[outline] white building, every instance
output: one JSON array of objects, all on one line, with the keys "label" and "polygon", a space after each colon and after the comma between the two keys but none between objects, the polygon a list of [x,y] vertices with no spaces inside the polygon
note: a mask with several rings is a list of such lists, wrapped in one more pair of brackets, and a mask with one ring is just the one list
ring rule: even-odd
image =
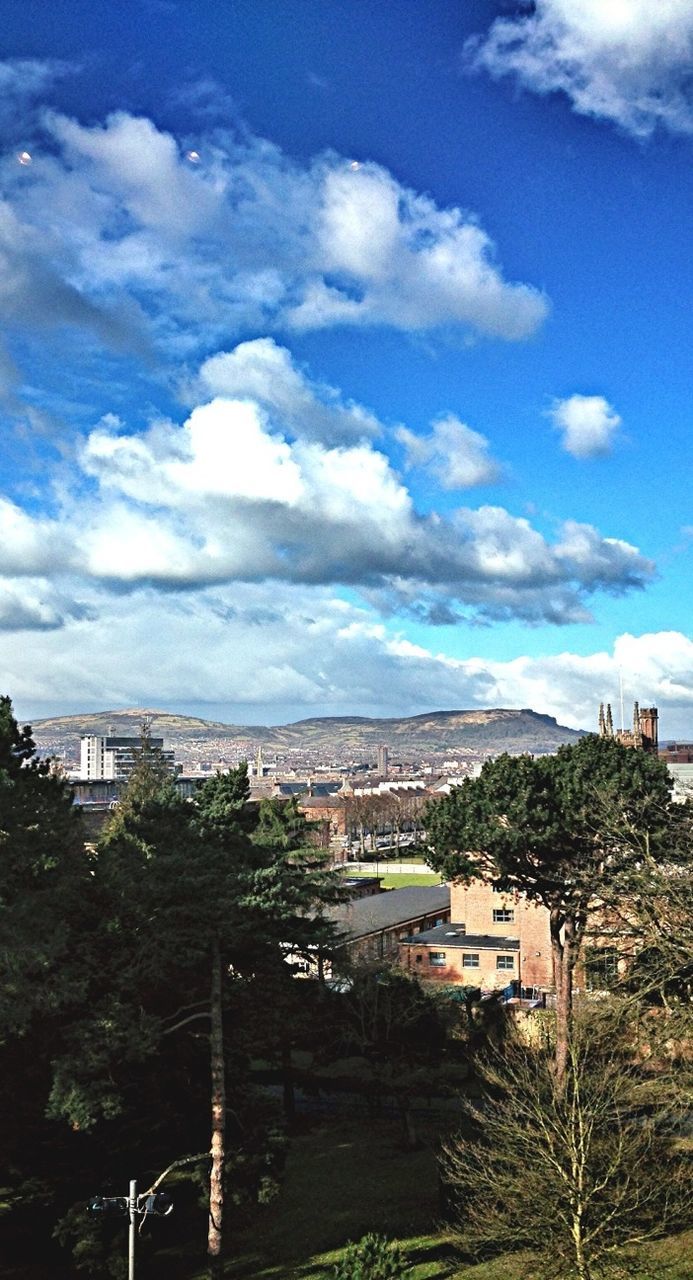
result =
[{"label": "white building", "polygon": [[[137,737],[91,735],[82,735],[81,741],[80,778],[84,780],[96,780],[100,779],[126,781],[129,777],[138,760],[141,749],[141,739]],[[171,773],[175,772],[174,751],[163,749],[163,738],[150,738],[150,747],[156,751]]]}]

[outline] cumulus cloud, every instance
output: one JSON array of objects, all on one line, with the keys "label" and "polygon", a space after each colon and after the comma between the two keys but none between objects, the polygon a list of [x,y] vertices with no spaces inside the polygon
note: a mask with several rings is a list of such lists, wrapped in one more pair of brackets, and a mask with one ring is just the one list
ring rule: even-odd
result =
[{"label": "cumulus cloud", "polygon": [[[134,338],[146,331],[150,342],[166,355],[184,358],[223,345],[237,331],[306,330],[337,324],[384,325],[411,332],[450,326],[512,340],[528,337],[547,313],[546,299],[532,286],[507,280],[497,262],[493,242],[472,216],[457,207],[445,208],[401,185],[384,167],[368,163],[355,170],[340,156],[328,153],[301,167],[263,139],[216,129],[196,141],[199,164],[186,159],[185,145],[147,118],[116,112],[90,127],[55,111],[44,111],[32,165],[23,168],[10,156],[1,164],[5,193],[2,234],[5,319],[23,328],[38,323],[84,325],[106,343],[123,342],[116,321]],[[240,353],[226,369],[226,380],[251,379],[282,360],[281,349]],[[315,397],[330,409],[330,388],[314,388]],[[369,435],[373,425],[365,414],[362,431]],[[291,365],[282,370],[286,390]],[[221,378],[219,366],[208,373]]]},{"label": "cumulus cloud", "polygon": [[508,339],[527,338],[546,316],[547,302],[534,288],[506,282],[495,264],[491,240],[475,221],[457,208],[441,210],[429,198],[402,187],[386,170],[374,164],[361,165],[356,171],[342,163],[325,165],[318,193],[318,211],[314,224],[316,249],[322,272],[309,282],[302,302],[289,313],[289,322],[297,328],[314,328],[334,324],[384,324],[415,330],[455,324]]},{"label": "cumulus cloud", "polygon": [[549,413],[556,427],[562,434],[562,448],[576,458],[583,459],[606,455],[611,451],[616,434],[621,423],[621,418],[603,396],[574,394],[568,398],[556,401]]},{"label": "cumulus cloud", "polygon": [[219,398],[195,408],[182,426],[158,421],[144,432],[128,434],[116,417],[108,414],[88,436],[79,457],[81,472],[61,511],[51,518],[33,516],[8,500],[0,502],[0,571],[9,574],[69,574],[130,589],[144,583],[199,589],[214,583],[274,581],[297,585],[351,586],[386,612],[411,612],[437,622],[454,617],[518,618],[531,623],[584,621],[590,617],[586,600],[597,591],[616,595],[645,586],[654,568],[636,547],[577,522],[564,522],[551,542],[528,521],[500,507],[460,508],[447,515],[418,513],[410,493],[384,454],[369,441],[334,446],[282,433],[256,401]]},{"label": "cumulus cloud", "polygon": [[54,59],[17,58],[0,61],[0,124],[3,130],[4,145],[26,141],[31,134],[35,123],[34,101],[46,94],[57,80],[69,74],[74,69],[70,63]]},{"label": "cumulus cloud", "polygon": [[363,407],[352,402],[343,402],[338,391],[328,385],[312,382],[296,365],[289,351],[270,338],[264,337],[241,343],[233,351],[218,353],[205,361],[200,369],[199,382],[203,391],[214,396],[247,397],[257,402],[281,423],[284,429],[295,434],[333,444],[346,440],[377,436],[383,430],[376,418]]},{"label": "cumulus cloud", "polygon": [[559,91],[565,93],[577,113],[611,120],[635,136],[646,137],[659,125],[680,133],[693,133],[693,95],[691,72],[693,61],[693,3],[689,0],[538,0],[518,16],[496,19],[485,38],[471,40],[466,48],[475,63],[497,77],[510,73],[531,90],[543,94]]},{"label": "cumulus cloud", "polygon": [[0,577],[0,632],[44,631],[62,629],[69,621],[88,616],[88,611],[83,604],[56,590],[45,580],[26,580],[18,581]]},{"label": "cumulus cloud", "polygon": [[76,327],[121,350],[134,345],[134,330],[131,324],[132,308],[124,302],[106,306],[75,285],[68,277],[67,260],[57,265],[52,251],[57,250],[56,257],[60,259],[62,252],[57,241],[38,228],[20,220],[9,202],[0,200],[0,313],[8,333],[14,327],[41,331],[54,325]]},{"label": "cumulus cloud", "polygon": [[494,483],[500,479],[502,472],[500,467],[489,454],[489,443],[486,437],[472,429],[451,413],[433,422],[430,435],[419,435],[404,427],[398,429],[395,436],[404,447],[409,467],[427,469],[446,490],[464,489]]},{"label": "cumulus cloud", "polygon": [[73,538],[68,523],[63,527],[57,522],[42,516],[33,516],[7,498],[0,497],[0,574],[23,576],[65,571],[71,567],[73,555]]},{"label": "cumulus cloud", "polygon": [[693,712],[693,639],[679,632],[661,631],[638,636],[626,633],[616,638],[612,652],[603,651],[582,655],[567,652],[539,658],[518,657],[509,662],[487,664],[495,680],[494,696],[503,701],[512,696],[515,705],[526,705],[550,711],[566,724],[596,729],[596,709],[600,701],[611,701],[615,713],[620,700],[619,687],[622,680],[629,713],[633,700],[645,705],[656,705],[660,708],[661,731],[664,736],[691,735],[691,716]]}]

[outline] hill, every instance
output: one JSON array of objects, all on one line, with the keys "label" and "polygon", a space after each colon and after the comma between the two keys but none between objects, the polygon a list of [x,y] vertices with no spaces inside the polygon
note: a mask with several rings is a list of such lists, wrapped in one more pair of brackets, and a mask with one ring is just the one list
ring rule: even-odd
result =
[{"label": "hill", "polygon": [[387,744],[393,756],[469,752],[482,755],[505,751],[543,753],[555,751],[561,744],[577,740],[582,733],[558,724],[555,718],[529,709],[505,709],[434,711],[410,717],[387,718],[351,717],[312,717],[281,726],[241,726],[149,709],[139,708],[43,719],[34,723],[34,736],[40,750],[73,755],[82,733],[138,735],[143,719],[150,721],[152,733],[182,754],[187,746],[205,744],[254,750],[259,746],[281,754],[304,751],[325,753],[325,757],[372,755],[379,744]]}]

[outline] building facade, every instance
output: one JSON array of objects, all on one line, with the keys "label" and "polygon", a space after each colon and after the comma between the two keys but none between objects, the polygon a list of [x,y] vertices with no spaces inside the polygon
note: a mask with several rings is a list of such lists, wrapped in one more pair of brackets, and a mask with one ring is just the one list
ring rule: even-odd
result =
[{"label": "building facade", "polygon": [[458,881],[450,884],[450,922],[402,940],[400,944],[400,964],[418,977],[434,981],[480,987],[484,990],[500,990],[515,982],[525,992],[538,996],[553,988],[553,969],[548,910],[516,891],[497,891],[492,884],[480,879],[466,885]]},{"label": "building facade", "polygon": [[[80,778],[87,781],[100,780],[127,781],[141,755],[142,743],[139,737],[92,735],[82,735],[80,745]],[[150,748],[156,751],[158,757],[164,763],[171,774],[175,772],[174,751],[163,749],[164,738],[150,738],[149,743]]]}]

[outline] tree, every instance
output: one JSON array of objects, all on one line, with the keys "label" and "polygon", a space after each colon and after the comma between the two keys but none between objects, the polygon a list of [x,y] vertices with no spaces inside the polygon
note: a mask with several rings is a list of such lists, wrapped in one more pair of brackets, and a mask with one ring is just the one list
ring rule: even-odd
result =
[{"label": "tree", "polygon": [[229,1082],[229,1016],[237,986],[260,984],[263,972],[283,964],[285,950],[305,945],[324,935],[324,925],[313,917],[313,907],[332,898],[334,877],[325,870],[323,854],[293,849],[294,842],[305,840],[305,824],[293,824],[291,832],[266,843],[249,833],[258,816],[249,804],[246,766],[205,781],[190,802],[181,799],[169,778],[156,788],[140,776],[134,798],[127,790],[117,818],[99,845],[94,866],[95,883],[107,945],[98,958],[104,992],[74,1031],[74,1052],[54,1097],[54,1107],[83,1125],[101,1114],[117,1114],[123,1055],[136,1062],[157,1052],[174,1037],[204,1028],[209,1049],[211,1133],[208,1238],[209,1274],[215,1280],[223,1271],[226,1138]]},{"label": "tree", "polygon": [[357,1243],[349,1243],[342,1258],[333,1270],[334,1280],[402,1280],[406,1267],[401,1251],[398,1245],[377,1234],[369,1233]]},{"label": "tree", "polygon": [[260,802],[257,824],[253,832],[253,841],[266,848],[289,850],[295,850],[309,843],[311,828],[304,815],[300,810],[295,795],[286,800],[279,797],[265,797]]},{"label": "tree", "polygon": [[417,1096],[430,1091],[432,1070],[441,1079],[440,1069],[449,1047],[449,1035],[455,1015],[455,1008],[442,992],[426,990],[416,979],[396,970],[362,965],[351,970],[348,990],[339,996],[343,1021],[344,1048],[348,1054],[357,1051],[364,1061],[366,1083],[373,1102],[378,1106],[383,1095],[394,1098],[402,1126],[402,1136],[405,1147],[413,1149],[419,1144],[411,1113],[412,1100]]},{"label": "tree", "polygon": [[0,986],[0,1034],[22,1034],[39,1014],[46,1016],[77,998],[82,986],[82,976],[74,954],[74,922],[80,918],[89,888],[89,867],[69,786],[51,768],[49,761],[37,761],[30,726],[20,729],[13,715],[11,701],[7,696],[0,698],[0,956],[2,960],[2,982]]},{"label": "tree", "polygon": [[426,817],[431,865],[450,879],[482,877],[507,890],[515,889],[545,906],[549,912],[556,992],[556,1071],[559,1082],[567,1071],[575,970],[591,910],[601,904],[609,885],[636,856],[633,848],[600,820],[604,807],[617,805],[621,823],[637,829],[653,863],[665,857],[667,850],[667,817],[670,807],[670,784],[665,764],[643,752],[626,748],[613,739],[589,735],[548,757],[503,756],[484,765],[479,778],[467,779],[447,796],[429,807]]},{"label": "tree", "polygon": [[0,697],[0,1126],[3,1154],[4,1248],[27,1251],[20,1238],[27,1219],[40,1203],[43,1215],[60,1194],[60,1175],[73,1158],[75,1138],[68,1130],[57,1134],[45,1117],[53,1081],[67,1050],[66,1027],[83,1004],[87,981],[81,942],[93,926],[93,881],[78,814],[68,784],[52,769],[50,761],[38,761],[29,726],[18,726],[9,697]]},{"label": "tree", "polygon": [[686,1221],[691,1185],[683,1151],[679,1150],[666,1077],[653,1078],[639,1062],[631,1026],[607,1009],[600,1015],[590,1009],[589,1020],[577,1020],[570,1042],[564,1081],[560,1087],[547,1052],[517,1043],[485,1061],[485,1102],[480,1106],[465,1100],[466,1125],[462,1133],[446,1144],[441,1161],[443,1185],[461,1246],[476,1258],[495,1251],[536,1250],[531,1275],[569,1280],[596,1280],[600,1276],[633,1274],[630,1265],[643,1242],[681,1227]]}]

